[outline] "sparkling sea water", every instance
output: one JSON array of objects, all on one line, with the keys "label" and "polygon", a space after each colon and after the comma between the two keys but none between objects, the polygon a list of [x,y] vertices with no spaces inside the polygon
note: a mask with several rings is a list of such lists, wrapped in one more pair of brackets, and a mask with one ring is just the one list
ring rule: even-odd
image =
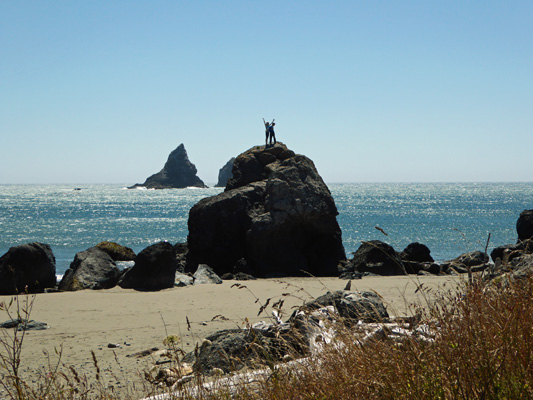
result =
[{"label": "sparkling sea water", "polygon": [[[521,211],[533,208],[533,183],[348,183],[344,184],[328,184],[339,211],[338,221],[342,230],[344,247],[348,257],[359,248],[361,241],[378,239],[388,243],[400,252],[410,243],[418,241],[428,246],[434,259],[440,261],[452,259],[467,251],[484,250],[490,232],[489,252],[499,245],[517,242],[516,221]],[[125,185],[98,184],[90,185],[0,185],[0,256],[13,246],[35,241],[50,244],[56,258],[57,275],[62,275],[69,266],[75,254],[105,240],[113,241],[132,248],[136,253],[152,244],[165,239],[172,243],[186,241],[188,212],[192,206],[202,198],[220,193],[220,188],[200,189],[196,188],[161,190],[125,189]],[[387,235],[375,228],[380,227]]]}]

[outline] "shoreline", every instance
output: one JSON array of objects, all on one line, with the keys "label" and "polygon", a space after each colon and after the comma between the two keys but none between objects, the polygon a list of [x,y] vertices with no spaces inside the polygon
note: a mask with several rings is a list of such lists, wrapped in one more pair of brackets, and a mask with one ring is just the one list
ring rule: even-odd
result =
[{"label": "shoreline", "polygon": [[[176,335],[182,339],[178,346],[186,352],[192,351],[209,334],[222,329],[242,327],[268,318],[271,310],[258,316],[259,308],[271,297],[273,303],[282,297],[284,301],[282,320],[288,319],[294,308],[329,291],[342,290],[348,281],[335,278],[309,278],[260,279],[253,281],[225,281],[221,284],[202,285],[168,289],[156,292],[143,292],[117,287],[105,290],[85,290],[72,292],[45,293],[36,295],[30,319],[48,324],[50,328],[42,331],[27,331],[23,346],[21,370],[23,377],[30,378],[40,373],[45,374],[50,361],[52,366],[57,359],[56,350],[62,349],[62,363],[73,366],[79,375],[94,379],[95,369],[91,354],[94,350],[105,385],[121,390],[132,383],[142,387],[142,371],[149,369],[156,360],[151,356],[136,358],[131,355],[153,348],[164,349],[163,339],[169,335]],[[418,284],[423,284],[426,289],[431,289],[430,299],[440,290],[451,290],[466,278],[454,276],[393,276],[389,277],[368,277],[352,281],[352,290],[377,292],[383,299],[391,316],[411,315],[410,305],[418,301],[424,304],[426,291],[416,291]],[[0,301],[9,301],[13,296],[0,296]],[[119,344],[117,348],[108,348],[109,344]],[[8,319],[4,312],[0,322]]]}]

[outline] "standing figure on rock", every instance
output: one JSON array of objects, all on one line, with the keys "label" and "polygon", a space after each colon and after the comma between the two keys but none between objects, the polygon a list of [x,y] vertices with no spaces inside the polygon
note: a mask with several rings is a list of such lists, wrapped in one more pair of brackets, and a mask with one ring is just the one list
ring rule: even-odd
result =
[{"label": "standing figure on rock", "polygon": [[263,117],[263,121],[265,126],[265,146],[269,145],[268,144],[269,138],[270,136],[270,145],[272,145],[272,137],[274,140],[274,145],[276,142],[275,135],[273,127],[276,124],[274,123],[275,119],[270,123],[265,121]]},{"label": "standing figure on rock", "polygon": [[272,140],[274,140],[274,144],[276,144],[276,139],[274,129],[275,124],[274,121],[270,124],[269,131],[270,141],[270,145],[272,145]]}]

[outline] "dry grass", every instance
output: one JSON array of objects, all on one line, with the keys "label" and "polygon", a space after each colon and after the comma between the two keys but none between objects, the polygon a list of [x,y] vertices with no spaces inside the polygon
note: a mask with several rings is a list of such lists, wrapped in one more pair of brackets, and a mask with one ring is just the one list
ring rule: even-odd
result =
[{"label": "dry grass", "polygon": [[361,346],[349,332],[344,332],[339,338],[343,345],[330,346],[316,361],[305,365],[301,369],[274,375],[263,385],[261,393],[251,397],[267,399],[486,399],[533,399],[533,277],[514,284],[504,290],[498,286],[475,283],[465,287],[462,296],[450,292],[441,296],[437,302],[425,308],[419,308],[419,324],[429,326],[436,332],[433,341],[419,340],[416,335],[399,342],[385,339],[373,341]]},{"label": "dry grass", "polygon": [[[294,368],[273,368],[268,379],[228,390],[222,384],[215,390],[195,392],[194,398],[207,399],[348,399],[533,399],[533,276],[504,287],[480,282],[466,283],[461,289],[439,294],[437,300],[414,308],[417,318],[412,321],[412,330],[418,328],[433,332],[432,341],[418,335],[406,336],[401,342],[388,337],[367,341],[363,345],[354,332],[339,328],[339,337],[320,354]],[[61,354],[57,354],[58,361],[50,364],[47,374],[37,377],[32,386],[17,376],[20,363],[20,353],[12,350],[23,346],[23,336],[6,336],[5,331],[1,341],[3,348],[1,363],[2,384],[10,399],[111,399],[136,398],[126,392],[116,393],[98,383],[89,385],[86,378],[78,375],[76,371],[60,362]],[[31,304],[17,308],[18,315],[31,310]],[[94,356],[95,373],[100,374],[98,362]],[[200,384],[205,381],[197,375],[193,383]],[[153,388],[147,387],[144,393],[153,394]],[[175,394],[167,398],[181,398]]]}]

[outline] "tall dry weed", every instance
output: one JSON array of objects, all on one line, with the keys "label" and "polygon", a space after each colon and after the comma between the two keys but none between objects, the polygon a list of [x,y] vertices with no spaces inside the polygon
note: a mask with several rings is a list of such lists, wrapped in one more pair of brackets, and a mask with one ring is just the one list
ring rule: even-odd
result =
[{"label": "tall dry weed", "polygon": [[399,342],[386,337],[369,341],[363,345],[348,331],[342,332],[335,344],[327,349],[314,360],[299,368],[274,375],[263,386],[261,394],[256,398],[275,399],[528,399],[533,398],[533,278],[529,277],[504,289],[496,285],[477,282],[465,285],[459,294],[451,291],[440,296],[437,301],[418,310],[417,327],[434,331],[433,340],[424,339],[414,334]]}]

